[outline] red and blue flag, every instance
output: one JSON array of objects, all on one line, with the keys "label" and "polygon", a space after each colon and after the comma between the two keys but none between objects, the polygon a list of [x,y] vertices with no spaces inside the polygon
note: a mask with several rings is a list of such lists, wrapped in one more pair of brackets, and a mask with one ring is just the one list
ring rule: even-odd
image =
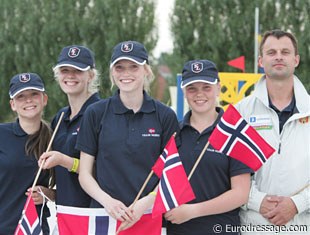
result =
[{"label": "red and blue flag", "polygon": [[[160,174],[156,174],[161,176],[157,193],[152,212],[153,218],[196,198],[187,177],[176,146],[174,136],[172,136],[168,142],[162,155],[166,159],[158,160],[155,165],[158,164],[164,169],[158,167]],[[158,161],[163,161],[159,163]],[[164,162],[164,164],[161,163]]]},{"label": "red and blue flag", "polygon": [[22,210],[22,215],[20,220],[15,231],[14,235],[42,235],[42,230],[40,225],[40,221],[37,213],[35,205],[31,196],[31,194],[29,194],[26,201],[23,211]]},{"label": "red and blue flag", "polygon": [[224,113],[216,127],[212,133],[209,139],[209,143],[217,150],[224,154],[236,159],[240,161],[255,171],[257,171],[268,159],[276,150],[271,146],[261,137],[257,131],[244,120],[240,114],[233,105],[230,105]]},{"label": "red and blue flag", "polygon": [[[57,219],[59,234],[70,235],[115,235],[118,228],[121,224],[121,222],[116,220],[108,215],[104,208],[84,208],[61,206],[57,206]],[[159,235],[161,234],[162,220],[160,216],[158,219],[152,219],[152,214],[148,211],[131,227],[127,229],[120,232],[119,235],[136,235],[140,234]]]}]

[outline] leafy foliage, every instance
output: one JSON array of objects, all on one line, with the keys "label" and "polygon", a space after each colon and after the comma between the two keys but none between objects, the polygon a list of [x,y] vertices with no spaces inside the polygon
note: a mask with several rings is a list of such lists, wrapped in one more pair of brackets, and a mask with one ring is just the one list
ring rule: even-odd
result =
[{"label": "leafy foliage", "polygon": [[172,56],[166,55],[162,60],[166,61],[174,70],[180,72],[185,61],[195,59],[208,59],[213,60],[218,65],[219,71],[232,72],[240,72],[233,68],[228,66],[227,62],[232,59],[244,55],[246,59],[246,72],[254,72],[254,49],[255,7],[259,7],[259,14],[260,28],[261,32],[276,28],[293,32],[299,41],[299,50],[301,58],[301,62],[296,73],[304,83],[310,92],[310,74],[307,66],[310,62],[310,22],[309,18],[310,6],[310,2],[305,0],[258,0],[254,1],[240,0],[190,0],[186,1],[180,0],[176,0],[173,15],[171,16],[172,24],[171,29],[174,36],[174,52]]},{"label": "leafy foliage", "polygon": [[8,90],[10,78],[18,73],[27,72],[34,72],[39,74],[44,80],[49,98],[45,119],[50,120],[59,108],[67,105],[66,98],[53,78],[52,67],[56,64],[58,55],[64,46],[76,44],[84,45],[95,51],[96,66],[101,73],[101,96],[105,97],[111,94],[108,76],[109,61],[113,47],[120,41],[135,40],[143,42],[150,52],[154,47],[157,39],[154,23],[154,0],[138,0],[134,1],[120,0],[55,0],[51,1],[39,0],[0,0],[0,53],[2,57],[0,64],[1,79],[0,84],[1,88],[0,99],[1,114],[0,121],[12,120],[14,114],[10,111],[8,99]]}]

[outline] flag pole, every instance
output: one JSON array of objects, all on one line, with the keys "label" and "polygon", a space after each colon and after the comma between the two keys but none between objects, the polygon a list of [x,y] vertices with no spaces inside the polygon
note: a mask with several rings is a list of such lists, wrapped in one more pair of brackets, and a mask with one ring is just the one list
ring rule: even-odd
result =
[{"label": "flag pole", "polygon": [[[143,184],[140,190],[131,206],[132,209],[140,197],[147,184],[152,176],[154,172],[152,169],[151,171]],[[176,132],[174,132],[173,137],[177,136],[176,135]]]},{"label": "flag pole", "polygon": [[[143,192],[147,184],[152,176],[154,172],[152,169],[151,171],[144,182],[137,195],[130,207],[131,208],[133,208]],[[116,233],[116,235],[119,234],[120,230],[121,232],[122,226],[121,228],[122,222],[118,229]],[[174,132],[173,137],[175,137],[176,136],[176,132]]]},{"label": "flag pole", "polygon": [[152,169],[145,181],[140,190],[135,199],[130,207],[133,208],[140,197],[147,184],[152,176],[154,172]]},{"label": "flag pole", "polygon": [[188,174],[188,179],[189,181],[192,176],[199,163],[203,156],[206,150],[209,145],[209,140],[204,147],[202,151],[196,161],[189,175]]},{"label": "flag pole", "polygon": [[258,67],[257,63],[258,55],[258,42],[259,26],[259,9],[257,6],[255,9],[255,31],[254,48],[254,73],[257,74],[258,72]]},{"label": "flag pole", "polygon": [[[51,138],[48,146],[46,150],[47,153],[50,150],[52,142],[53,142],[55,135],[58,129],[64,114],[64,112],[62,112],[57,124]],[[44,159],[41,164],[39,169],[37,173],[31,189],[31,192],[29,193],[32,193],[35,186],[38,180],[40,174],[42,170],[42,168],[45,162],[45,159]]]},{"label": "flag pole", "polygon": [[305,185],[303,188],[302,188],[294,193],[292,196],[294,196],[298,194],[310,186],[310,184]]}]

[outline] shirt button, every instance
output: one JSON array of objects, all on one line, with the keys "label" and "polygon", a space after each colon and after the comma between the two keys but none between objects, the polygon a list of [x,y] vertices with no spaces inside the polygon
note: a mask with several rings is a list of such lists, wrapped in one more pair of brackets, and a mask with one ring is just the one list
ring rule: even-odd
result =
[{"label": "shirt button", "polygon": [[201,143],[199,142],[201,141],[197,141],[197,144]]},{"label": "shirt button", "polygon": [[132,127],[132,131],[135,131],[134,127],[133,129]]}]

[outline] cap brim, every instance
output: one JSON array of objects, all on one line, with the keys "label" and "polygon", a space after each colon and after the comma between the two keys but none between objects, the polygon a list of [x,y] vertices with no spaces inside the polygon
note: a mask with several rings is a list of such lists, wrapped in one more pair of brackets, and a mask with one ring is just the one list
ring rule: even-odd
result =
[{"label": "cap brim", "polygon": [[180,86],[182,87],[180,88],[183,88],[189,85],[197,82],[201,82],[214,85],[215,84],[217,84],[218,80],[217,78],[211,77],[191,77],[193,78],[189,78],[184,81],[182,81]]},{"label": "cap brim", "polygon": [[66,66],[75,68],[76,69],[82,71],[86,71],[90,69],[90,66],[88,65],[83,64],[79,63],[74,63],[70,62],[66,61],[68,62],[63,62],[56,65],[53,69],[54,70],[58,68]]},{"label": "cap brim", "polygon": [[12,99],[17,95],[22,92],[26,90],[35,90],[43,92],[45,91],[45,89],[40,87],[41,88],[35,87],[25,87],[25,88],[18,90],[14,93],[12,94],[10,94],[10,98]]},{"label": "cap brim", "polygon": [[121,56],[123,57],[120,57],[116,59],[110,64],[110,68],[112,68],[114,64],[121,60],[129,60],[136,63],[140,65],[142,65],[146,64],[146,60],[143,60],[139,58],[131,56],[132,57],[125,56]]}]

